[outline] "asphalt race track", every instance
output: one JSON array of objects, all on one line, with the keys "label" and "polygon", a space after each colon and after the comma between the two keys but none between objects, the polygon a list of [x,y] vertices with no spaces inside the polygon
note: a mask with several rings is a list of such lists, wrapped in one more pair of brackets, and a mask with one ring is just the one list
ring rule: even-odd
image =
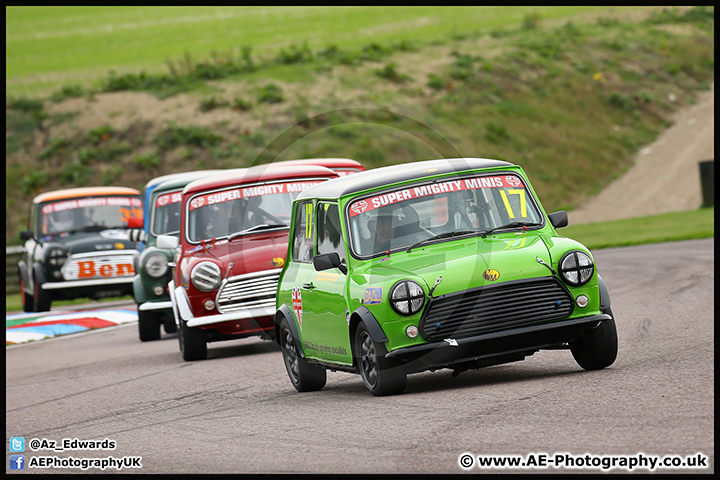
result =
[{"label": "asphalt race track", "polygon": [[[289,382],[278,346],[268,341],[253,339],[209,344],[208,361],[183,362],[175,335],[164,334],[159,342],[140,343],[135,323],[6,348],[6,438],[25,437],[24,468],[39,473],[80,473],[82,468],[29,468],[42,457],[64,459],[140,457],[141,469],[126,469],[123,473],[552,473],[556,472],[603,473],[602,459],[705,458],[706,468],[614,468],[609,473],[714,473],[714,238],[701,240],[595,251],[598,268],[610,291],[619,334],[619,356],[613,367],[589,373],[579,368],[568,351],[541,351],[521,362],[465,372],[453,379],[448,370],[410,375],[405,395],[375,399],[365,388],[358,375],[329,372],[327,386],[319,392],[298,394]],[[49,450],[50,440],[60,444],[65,439],[111,441],[117,445],[114,450]],[[478,456],[517,456],[532,465],[522,468],[495,469],[477,466]],[[559,470],[546,461],[569,458],[577,467]],[[46,440],[46,450],[31,451],[31,439]],[[469,454],[472,465],[465,469],[459,465],[462,454]],[[85,472],[116,473],[117,468],[90,468]]]}]

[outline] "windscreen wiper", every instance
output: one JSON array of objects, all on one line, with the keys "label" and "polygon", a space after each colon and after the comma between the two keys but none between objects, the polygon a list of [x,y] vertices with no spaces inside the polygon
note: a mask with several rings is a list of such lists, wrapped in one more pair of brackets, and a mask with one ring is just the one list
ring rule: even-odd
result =
[{"label": "windscreen wiper", "polygon": [[276,228],[289,227],[285,224],[282,223],[278,224],[260,224],[232,234],[228,236],[228,242],[243,235],[250,232],[263,229]]},{"label": "windscreen wiper", "polygon": [[444,232],[422,240],[411,245],[404,251],[409,252],[413,249],[427,242],[439,239],[465,235],[476,233],[478,231],[470,230],[465,230],[461,231]]},{"label": "windscreen wiper", "polygon": [[488,235],[498,230],[509,228],[522,227],[539,226],[543,225],[541,223],[531,222],[512,222],[507,224],[491,228],[491,229],[481,232],[481,237],[484,238]]}]

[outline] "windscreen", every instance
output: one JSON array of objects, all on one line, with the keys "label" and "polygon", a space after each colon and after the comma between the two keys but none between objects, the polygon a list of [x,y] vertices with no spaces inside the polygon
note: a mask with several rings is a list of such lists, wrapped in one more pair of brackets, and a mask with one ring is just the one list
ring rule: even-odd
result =
[{"label": "windscreen", "polygon": [[352,249],[357,255],[368,256],[408,247],[420,241],[442,234],[441,238],[453,239],[451,232],[461,233],[466,232],[479,234],[504,225],[520,222],[530,225],[542,223],[542,217],[531,193],[520,176],[512,174],[467,177],[440,181],[389,191],[356,200],[348,204],[349,229]]},{"label": "windscreen", "polygon": [[43,234],[49,235],[87,230],[88,231],[107,228],[127,228],[128,218],[143,218],[142,199],[136,197],[118,196],[109,196],[107,197],[94,197],[63,200],[44,204],[40,209],[37,221],[39,230]]},{"label": "windscreen", "polygon": [[188,241],[195,243],[229,236],[235,234],[252,233],[274,228],[289,228],[292,201],[305,189],[324,180],[308,180],[237,187],[205,194],[194,195],[189,202],[186,230]]},{"label": "windscreen", "polygon": [[151,214],[152,221],[151,232],[154,236],[165,234],[170,234],[179,232],[181,224],[181,209],[182,191],[170,192],[158,196],[155,200]]}]

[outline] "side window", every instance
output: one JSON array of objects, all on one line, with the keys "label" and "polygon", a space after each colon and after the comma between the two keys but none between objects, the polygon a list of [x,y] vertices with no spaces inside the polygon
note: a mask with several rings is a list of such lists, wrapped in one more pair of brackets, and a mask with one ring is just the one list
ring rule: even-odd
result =
[{"label": "side window", "polygon": [[338,207],[337,204],[325,203],[319,203],[317,213],[317,222],[318,254],[337,252],[342,262],[345,258],[345,250],[341,232],[341,227]]},{"label": "side window", "polygon": [[312,201],[297,203],[296,208],[294,222],[294,229],[292,241],[292,257],[293,261],[304,262],[311,262],[313,257],[314,229],[314,218]]},{"label": "side window", "polygon": [[29,221],[29,227],[32,232],[39,237],[40,233],[44,233],[45,224],[39,226],[39,211],[40,209],[38,205],[32,205],[30,210]]}]

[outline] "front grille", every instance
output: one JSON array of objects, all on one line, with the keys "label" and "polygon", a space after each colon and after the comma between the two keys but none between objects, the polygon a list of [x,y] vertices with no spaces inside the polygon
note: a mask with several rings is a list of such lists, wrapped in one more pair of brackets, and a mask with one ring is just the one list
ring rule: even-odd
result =
[{"label": "front grille", "polygon": [[572,296],[556,278],[539,278],[486,286],[431,299],[424,313],[419,326],[421,336],[428,340],[456,339],[529,326],[567,317],[573,310]]},{"label": "front grille", "polygon": [[92,279],[104,279],[120,277],[131,277],[135,275],[134,266],[134,258],[139,253],[135,250],[125,250],[121,251],[107,251],[95,253],[88,253],[72,255],[67,259],[61,269],[64,281]]},{"label": "front grille", "polygon": [[244,310],[259,308],[275,308],[276,292],[281,269],[275,269],[232,277],[223,282],[217,297],[217,308],[222,313],[231,313]]}]

